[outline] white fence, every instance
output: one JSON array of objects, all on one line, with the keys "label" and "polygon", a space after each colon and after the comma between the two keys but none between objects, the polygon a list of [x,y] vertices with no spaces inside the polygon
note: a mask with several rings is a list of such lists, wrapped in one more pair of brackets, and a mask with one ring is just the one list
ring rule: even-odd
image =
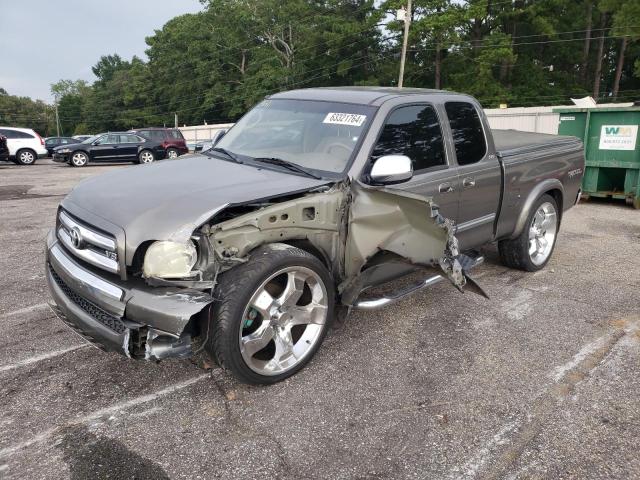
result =
[{"label": "white fence", "polygon": [[[536,107],[517,107],[502,109],[484,109],[486,114],[491,128],[498,129],[511,129],[532,132],[554,134],[558,134],[559,114],[552,111],[556,108],[568,108],[567,104],[560,106]],[[631,106],[633,103],[618,103],[616,104],[599,104],[597,108]]]},{"label": "white fence", "polygon": [[222,129],[227,129],[234,125],[232,122],[227,124],[219,124],[188,126],[179,127],[179,129],[183,135],[190,150],[194,150],[195,145],[199,142],[209,140],[211,140],[218,131]]}]

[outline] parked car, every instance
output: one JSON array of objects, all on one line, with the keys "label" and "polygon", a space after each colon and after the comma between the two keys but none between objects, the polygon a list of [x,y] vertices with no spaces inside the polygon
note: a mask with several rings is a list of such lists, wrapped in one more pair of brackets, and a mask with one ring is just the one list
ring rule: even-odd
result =
[{"label": "parked car", "polygon": [[4,135],[0,135],[0,161],[9,161],[9,150],[7,144],[7,140],[5,136]]},{"label": "parked car", "polygon": [[49,156],[52,156],[54,148],[58,146],[72,144],[76,144],[81,141],[73,137],[46,137],[45,140],[45,147],[47,150]]},{"label": "parked car", "polygon": [[32,129],[8,127],[0,127],[0,135],[6,136],[9,153],[9,159],[20,165],[31,165],[35,163],[38,158],[46,157],[48,153],[45,147],[44,139]]},{"label": "parked car", "polygon": [[[492,131],[479,103],[470,96],[432,90],[354,87],[295,90],[272,95],[245,115],[213,149],[179,162],[162,162],[144,169],[122,170],[81,182],[61,203],[55,229],[48,234],[46,278],[60,318],[91,341],[132,358],[152,360],[190,356],[193,350],[206,349],[218,363],[245,382],[268,385],[297,373],[316,353],[336,314],[344,315],[352,308],[377,309],[446,278],[457,288],[483,293],[468,271],[483,260],[476,249],[496,241],[503,264],[527,271],[541,270],[551,258],[564,212],[577,203],[584,166],[583,144],[576,138],[511,131]],[[368,289],[409,274],[422,275],[418,282],[374,298]]]},{"label": "parked car", "polygon": [[166,152],[161,143],[140,136],[129,132],[110,132],[93,136],[83,142],[61,146],[54,148],[53,161],[67,163],[75,167],[84,167],[90,162],[115,162],[119,161],[145,163],[149,163],[166,157]]},{"label": "parked car", "polygon": [[178,128],[145,128],[131,130],[129,131],[161,143],[166,152],[166,157],[172,159],[189,152],[184,137]]},{"label": "parked car", "polygon": [[93,136],[91,135],[74,135],[72,138],[76,139],[78,142],[82,142]]}]

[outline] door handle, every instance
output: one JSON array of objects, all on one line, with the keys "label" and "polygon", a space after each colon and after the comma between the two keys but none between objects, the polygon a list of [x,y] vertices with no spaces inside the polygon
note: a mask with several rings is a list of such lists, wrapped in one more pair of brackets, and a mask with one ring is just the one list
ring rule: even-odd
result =
[{"label": "door handle", "polygon": [[476,184],[475,179],[470,177],[468,177],[463,179],[463,187],[467,188],[474,187]]},{"label": "door handle", "polygon": [[454,191],[454,189],[450,183],[446,182],[446,183],[439,184],[438,189],[439,192],[442,193],[448,193]]}]

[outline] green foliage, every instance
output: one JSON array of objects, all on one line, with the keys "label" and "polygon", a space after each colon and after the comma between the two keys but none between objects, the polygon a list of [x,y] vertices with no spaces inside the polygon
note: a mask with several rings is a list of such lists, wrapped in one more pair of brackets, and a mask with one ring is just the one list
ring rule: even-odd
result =
[{"label": "green foliage", "polygon": [[[267,95],[284,89],[339,85],[396,85],[403,24],[393,19],[395,10],[406,4],[406,0],[202,0],[204,11],[175,17],[146,39],[148,60],[122,58],[117,54],[102,56],[92,69],[97,79],[92,85],[65,79],[51,86],[58,101],[61,126],[65,134],[127,129],[134,127],[172,125],[176,112],[182,125],[233,121]],[[488,108],[504,103],[514,106],[568,103],[569,97],[588,95],[594,83],[599,38],[605,37],[599,100],[607,100],[614,83],[617,59],[624,58],[619,85],[619,101],[635,100],[640,92],[640,10],[639,0],[414,0],[404,86],[444,88],[474,94]],[[36,102],[28,105],[14,100],[4,110],[34,121],[44,128],[51,125],[51,108]],[[622,34],[627,36],[626,54],[620,58]],[[587,29],[591,28],[590,41],[584,41]]]},{"label": "green foliage", "polygon": [[32,128],[44,137],[55,133],[55,123],[52,107],[39,100],[34,101],[28,97],[21,97],[8,94],[5,89],[0,88],[0,125],[28,128]]}]

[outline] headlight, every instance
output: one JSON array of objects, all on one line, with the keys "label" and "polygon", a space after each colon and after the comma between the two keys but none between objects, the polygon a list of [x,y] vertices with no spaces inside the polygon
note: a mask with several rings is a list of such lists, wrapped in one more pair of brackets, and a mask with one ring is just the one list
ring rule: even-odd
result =
[{"label": "headlight", "polygon": [[197,260],[197,252],[194,245],[190,240],[186,243],[181,243],[169,241],[156,241],[146,251],[143,267],[143,274],[145,278],[153,277],[162,278],[181,278],[191,276],[191,271]]},{"label": "headlight", "polygon": [[55,153],[70,153],[71,151],[71,149],[67,148],[61,148],[63,149],[59,149],[55,150]]}]

